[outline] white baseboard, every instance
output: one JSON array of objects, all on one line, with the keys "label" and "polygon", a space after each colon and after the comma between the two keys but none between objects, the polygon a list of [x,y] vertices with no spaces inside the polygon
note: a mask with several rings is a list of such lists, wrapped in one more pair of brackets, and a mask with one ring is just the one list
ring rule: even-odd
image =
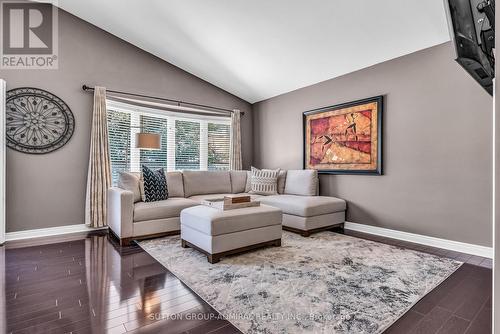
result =
[{"label": "white baseboard", "polygon": [[92,228],[84,224],[79,224],[75,225],[71,225],[38,229],[20,231],[12,232],[7,232],[5,235],[5,242],[28,239],[35,238],[61,235],[74,233],[95,231],[108,228],[107,226],[102,228]]},{"label": "white baseboard", "polygon": [[[475,255],[489,258],[493,258],[493,248],[489,247],[466,243],[444,239],[422,235],[394,230],[368,225],[361,224],[350,222],[345,222],[345,229],[381,236],[415,243]],[[74,233],[95,231],[102,229],[106,229],[109,227],[97,228],[91,228],[84,224],[72,225],[39,229],[11,232],[5,233],[5,241],[21,240],[42,237],[55,236]]]},{"label": "white baseboard", "polygon": [[493,248],[489,247],[466,243],[444,239],[422,235],[383,228],[379,227],[355,223],[349,222],[345,222],[344,228],[355,231],[381,236],[400,240],[434,247],[460,252],[479,256],[489,258],[493,258]]}]

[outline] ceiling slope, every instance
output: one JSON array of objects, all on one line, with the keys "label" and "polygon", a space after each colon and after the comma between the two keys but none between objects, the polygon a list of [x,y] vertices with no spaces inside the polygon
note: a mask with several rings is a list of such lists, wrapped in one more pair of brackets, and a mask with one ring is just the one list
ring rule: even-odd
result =
[{"label": "ceiling slope", "polygon": [[219,0],[215,1],[199,0],[87,0],[83,1],[59,0],[59,6],[65,10],[227,91],[252,103],[348,73],[432,46],[449,40],[443,2],[439,0],[360,0],[356,1],[344,0]]}]

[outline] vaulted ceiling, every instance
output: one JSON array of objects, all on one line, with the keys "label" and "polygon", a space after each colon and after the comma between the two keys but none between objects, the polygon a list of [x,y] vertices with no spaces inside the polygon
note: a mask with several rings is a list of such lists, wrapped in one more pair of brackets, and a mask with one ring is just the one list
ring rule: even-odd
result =
[{"label": "vaulted ceiling", "polygon": [[83,1],[59,0],[59,7],[223,89],[252,103],[351,72],[410,53],[445,42],[449,39],[443,1],[437,0],[228,0],[87,0]]}]

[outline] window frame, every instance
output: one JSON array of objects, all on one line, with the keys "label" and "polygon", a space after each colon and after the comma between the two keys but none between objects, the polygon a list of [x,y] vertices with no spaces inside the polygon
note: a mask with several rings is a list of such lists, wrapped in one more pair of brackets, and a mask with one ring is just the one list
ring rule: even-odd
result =
[{"label": "window frame", "polygon": [[[225,125],[229,125],[229,136],[231,132],[231,118],[226,116],[218,116],[191,114],[158,109],[115,101],[107,99],[107,113],[111,111],[126,113],[130,115],[130,146],[128,149],[128,161],[129,171],[134,172],[140,172],[141,165],[140,156],[140,149],[136,148],[135,134],[141,132],[141,115],[158,118],[167,119],[167,153],[165,170],[169,172],[176,170],[176,162],[175,158],[176,152],[176,131],[175,122],[179,120],[183,121],[196,122],[200,124],[200,148],[199,152],[200,158],[200,170],[208,170],[208,123]],[[230,168],[228,163],[227,171]],[[206,146],[203,150],[204,145]]]}]

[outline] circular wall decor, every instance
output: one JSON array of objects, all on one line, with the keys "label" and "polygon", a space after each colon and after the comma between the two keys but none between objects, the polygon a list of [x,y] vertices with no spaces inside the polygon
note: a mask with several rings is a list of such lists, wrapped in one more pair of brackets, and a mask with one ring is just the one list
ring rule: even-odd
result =
[{"label": "circular wall decor", "polygon": [[6,135],[8,147],[20,152],[35,154],[42,154],[54,151],[65,145],[70,139],[73,134],[75,126],[74,116],[66,103],[56,96],[46,91],[35,88],[17,88],[8,91],[6,95]]}]

